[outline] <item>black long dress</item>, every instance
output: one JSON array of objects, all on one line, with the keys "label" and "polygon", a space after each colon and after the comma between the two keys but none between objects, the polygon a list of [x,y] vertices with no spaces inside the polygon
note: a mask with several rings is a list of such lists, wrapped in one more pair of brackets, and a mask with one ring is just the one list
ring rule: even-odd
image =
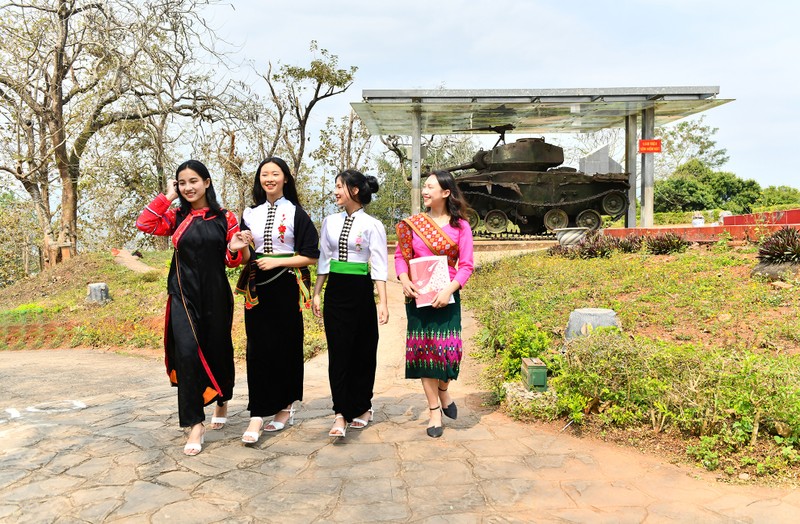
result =
[{"label": "black long dress", "polygon": [[207,209],[192,211],[176,226],[176,214],[174,209],[167,211],[170,202],[161,194],[145,209],[137,222],[139,229],[152,234],[173,236],[172,241],[175,248],[168,277],[168,299],[165,323],[165,363],[171,383],[178,388],[179,423],[184,428],[205,421],[204,406],[216,401],[226,401],[232,397],[235,375],[231,334],[233,311],[233,298],[225,270],[226,265],[234,267],[239,263],[227,250],[227,241],[239,229],[234,215],[224,210],[218,215]]}]

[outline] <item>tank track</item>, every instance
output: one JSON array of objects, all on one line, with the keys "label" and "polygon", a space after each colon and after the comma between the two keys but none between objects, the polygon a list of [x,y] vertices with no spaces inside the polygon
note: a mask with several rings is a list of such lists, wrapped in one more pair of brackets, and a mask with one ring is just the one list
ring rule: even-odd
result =
[{"label": "tank track", "polygon": [[611,189],[595,195],[581,199],[562,201],[555,203],[534,203],[502,197],[496,196],[488,193],[472,191],[462,191],[462,194],[469,195],[479,196],[490,199],[515,204],[529,205],[543,208],[550,207],[561,207],[567,205],[579,204],[594,201],[600,199],[608,194],[621,191],[618,189]]},{"label": "tank track", "polygon": [[[520,200],[511,199],[481,192],[469,191],[461,191],[465,195],[473,195],[514,204],[534,205],[538,207],[553,208],[568,205],[578,204],[595,201],[602,198],[606,195],[615,192],[619,192],[619,189],[611,189],[586,198],[560,202],[556,203],[541,203],[533,204]],[[541,233],[525,234],[517,232],[512,232],[490,233],[482,229],[473,232],[474,237],[498,240],[555,240],[555,233]],[[611,222],[616,221],[623,217],[627,211],[627,205],[618,215],[611,217]]]}]

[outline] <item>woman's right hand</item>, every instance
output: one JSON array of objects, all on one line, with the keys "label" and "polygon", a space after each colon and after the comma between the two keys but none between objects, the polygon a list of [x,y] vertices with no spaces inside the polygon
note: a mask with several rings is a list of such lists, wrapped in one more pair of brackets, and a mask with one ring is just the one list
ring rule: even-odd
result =
[{"label": "woman's right hand", "polygon": [[323,317],[322,316],[321,309],[321,298],[319,294],[315,294],[312,298],[312,311],[315,316],[319,318]]},{"label": "woman's right hand", "polygon": [[178,195],[177,184],[178,184],[177,180],[167,180],[167,187],[165,196],[168,200],[173,201],[180,195]]},{"label": "woman's right hand", "polygon": [[405,278],[401,280],[402,287],[404,296],[408,298],[417,298],[419,295],[417,286],[412,283],[410,279]]}]

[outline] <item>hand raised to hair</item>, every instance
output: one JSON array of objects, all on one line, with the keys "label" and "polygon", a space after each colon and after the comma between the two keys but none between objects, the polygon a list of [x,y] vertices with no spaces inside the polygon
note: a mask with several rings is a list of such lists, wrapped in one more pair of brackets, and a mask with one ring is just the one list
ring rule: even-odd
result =
[{"label": "hand raised to hair", "polygon": [[174,201],[179,195],[177,187],[178,183],[177,180],[167,180],[167,186],[165,196],[169,201]]}]

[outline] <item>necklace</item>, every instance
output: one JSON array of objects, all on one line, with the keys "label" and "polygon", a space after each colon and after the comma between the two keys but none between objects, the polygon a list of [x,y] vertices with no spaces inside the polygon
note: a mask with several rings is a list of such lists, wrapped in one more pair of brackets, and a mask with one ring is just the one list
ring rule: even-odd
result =
[{"label": "necklace", "polygon": [[442,214],[435,217],[429,214],[429,215],[434,222],[441,227],[448,224],[450,219],[449,215]]}]

